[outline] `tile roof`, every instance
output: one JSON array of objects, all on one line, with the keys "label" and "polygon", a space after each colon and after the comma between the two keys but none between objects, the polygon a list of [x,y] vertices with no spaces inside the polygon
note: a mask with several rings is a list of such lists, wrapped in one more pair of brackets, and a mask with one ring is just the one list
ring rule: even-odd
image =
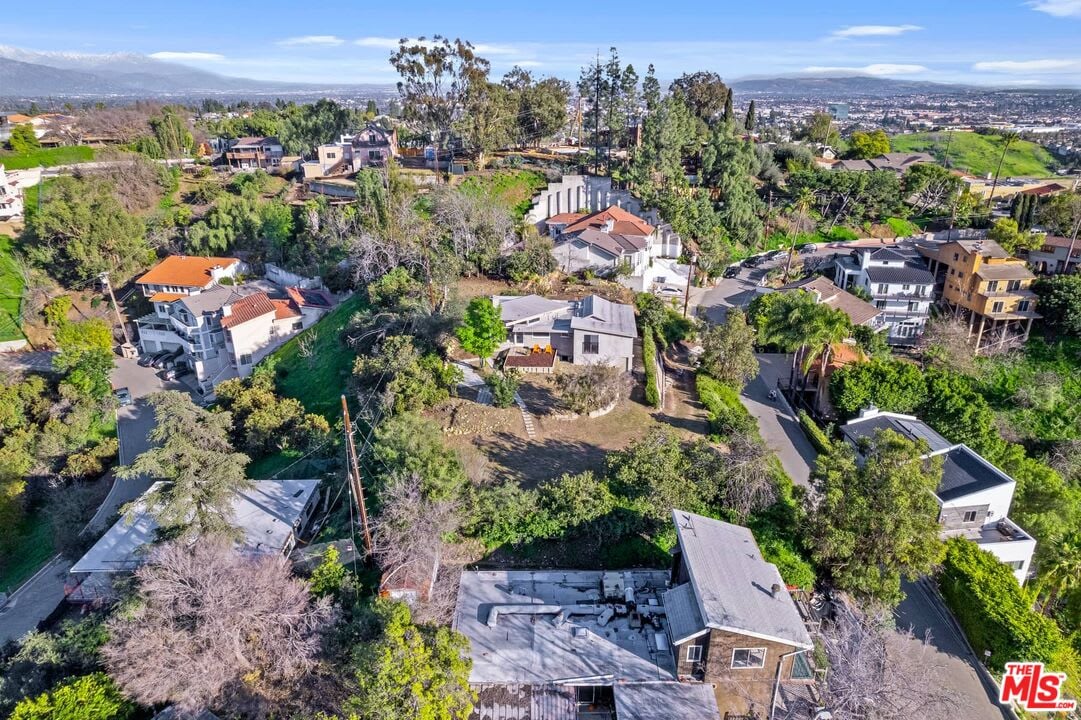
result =
[{"label": "tile roof", "polygon": [[853,325],[863,325],[881,314],[881,310],[850,293],[841,289],[828,279],[822,276],[814,277],[796,281],[782,287],[782,290],[799,289],[816,293],[822,303],[844,312],[850,319]]},{"label": "tile roof", "polygon": [[1069,249],[1072,243],[1076,251],[1077,250],[1081,250],[1081,236],[1076,241],[1067,237],[1051,235],[1047,235],[1043,244],[1049,246]]},{"label": "tile roof", "polygon": [[223,328],[231,328],[267,314],[277,314],[277,308],[264,292],[259,292],[236,300],[229,305],[230,311],[229,315],[222,317],[221,324]]},{"label": "tile roof", "polygon": [[565,213],[559,213],[548,218],[544,221],[549,225],[556,224],[570,224],[586,216],[586,214],[582,212],[569,212]]},{"label": "tile roof", "polygon": [[163,260],[137,280],[136,284],[168,285],[193,288],[205,288],[213,281],[211,270],[216,267],[228,267],[239,262],[238,258],[171,255]]},{"label": "tile roof", "polygon": [[1020,262],[1015,263],[1001,264],[983,264],[973,273],[980,278],[991,280],[1001,280],[1024,279],[1034,278],[1035,276],[1024,264]]},{"label": "tile roof", "polygon": [[565,228],[564,232],[568,234],[574,234],[591,227],[603,231],[610,219],[613,223],[612,233],[624,235],[636,235],[645,236],[653,233],[654,228],[641,218],[617,206],[613,205],[605,209],[583,217]]},{"label": "tile roof", "polygon": [[[814,646],[792,598],[787,591],[776,566],[764,560],[751,531],[747,528],[676,509],[672,513],[683,562],[688,571],[703,621],[709,627],[807,649]],[[779,586],[779,592],[773,592],[774,586]]]},{"label": "tile roof", "polygon": [[301,313],[295,308],[290,300],[271,299],[275,312],[275,319],[281,320],[296,317],[300,317]]},{"label": "tile roof", "polygon": [[866,271],[869,280],[873,283],[902,284],[920,284],[933,285],[935,281],[934,275],[927,269],[911,265],[895,266],[867,266]]},{"label": "tile roof", "polygon": [[187,295],[178,293],[156,292],[149,299],[150,302],[171,302],[188,296]]}]

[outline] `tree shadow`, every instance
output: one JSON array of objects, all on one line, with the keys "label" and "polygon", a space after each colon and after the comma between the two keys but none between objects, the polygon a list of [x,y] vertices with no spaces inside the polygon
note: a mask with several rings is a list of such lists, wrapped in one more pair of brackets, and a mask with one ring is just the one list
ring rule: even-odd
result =
[{"label": "tree shadow", "polygon": [[566,473],[575,473],[591,470],[595,472],[603,471],[607,451],[598,446],[583,442],[552,439],[532,441],[510,432],[503,431],[474,440],[474,445],[486,455],[489,461],[500,469],[501,479],[512,480],[525,488],[531,488],[544,481]]}]

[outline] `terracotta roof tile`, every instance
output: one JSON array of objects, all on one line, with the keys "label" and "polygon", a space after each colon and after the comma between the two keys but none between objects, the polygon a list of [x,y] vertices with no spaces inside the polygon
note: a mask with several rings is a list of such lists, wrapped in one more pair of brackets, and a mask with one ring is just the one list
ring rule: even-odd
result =
[{"label": "terracotta roof tile", "polygon": [[267,314],[277,314],[277,308],[265,293],[261,292],[246,296],[230,304],[230,314],[222,318],[221,325],[225,328],[231,328]]},{"label": "terracotta roof tile", "polygon": [[210,284],[212,280],[211,270],[217,266],[228,267],[239,262],[237,258],[172,255],[163,260],[136,281],[139,284],[169,285],[182,287],[203,288]]},{"label": "terracotta roof tile", "polygon": [[643,236],[652,234],[655,229],[644,220],[617,206],[613,205],[604,210],[588,215],[569,225],[565,228],[564,233],[571,234],[590,228],[604,230],[608,221],[613,221],[613,228],[608,232],[621,235],[636,235]]},{"label": "terracotta roof tile", "polygon": [[295,317],[300,317],[301,313],[297,310],[289,300],[272,299],[271,301],[275,309],[275,319],[280,320]]},{"label": "terracotta roof tile", "polygon": [[171,302],[188,296],[183,294],[175,293],[157,292],[149,298],[149,302]]}]

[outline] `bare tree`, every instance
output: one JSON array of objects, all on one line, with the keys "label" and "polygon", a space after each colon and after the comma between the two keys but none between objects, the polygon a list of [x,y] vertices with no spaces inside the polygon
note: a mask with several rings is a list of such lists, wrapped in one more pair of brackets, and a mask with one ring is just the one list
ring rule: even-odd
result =
[{"label": "bare tree", "polygon": [[436,223],[448,236],[455,255],[465,260],[470,271],[477,274],[493,270],[502,253],[509,249],[517,239],[513,218],[506,206],[489,198],[466,194],[456,190],[445,189],[435,194],[434,217]]},{"label": "bare tree", "polygon": [[609,364],[598,362],[563,372],[555,376],[554,380],[560,392],[562,402],[570,411],[584,414],[604,408],[627,397],[632,384],[629,374]]},{"label": "bare tree", "polygon": [[109,623],[110,639],[102,651],[109,672],[127,695],[144,705],[174,704],[187,715],[205,708],[232,709],[250,717],[264,715],[267,705],[282,701],[293,689],[289,686],[314,668],[322,632],[333,619],[333,610],[327,599],[312,601],[306,582],[292,576],[283,557],[239,555],[228,541],[203,539],[190,547],[184,543],[169,543],[156,548],[149,562],[134,573],[140,602],[129,611],[116,613]]},{"label": "bare tree", "polygon": [[974,375],[979,369],[969,339],[970,331],[965,322],[958,318],[945,316],[929,321],[922,339],[925,359],[934,365],[948,368],[967,375]]},{"label": "bare tree", "polygon": [[958,694],[942,682],[942,666],[928,637],[917,639],[911,631],[903,632],[891,627],[888,612],[879,609],[866,612],[842,602],[838,603],[835,620],[824,630],[823,639],[830,666],[824,694],[824,702],[836,720],[906,720],[910,718],[925,720],[945,720],[960,709]]},{"label": "bare tree", "polygon": [[742,433],[735,433],[728,441],[729,452],[725,457],[725,475],[723,492],[723,505],[733,511],[741,521],[753,512],[770,506],[776,500],[776,487],[769,463],[770,454],[762,443]]}]

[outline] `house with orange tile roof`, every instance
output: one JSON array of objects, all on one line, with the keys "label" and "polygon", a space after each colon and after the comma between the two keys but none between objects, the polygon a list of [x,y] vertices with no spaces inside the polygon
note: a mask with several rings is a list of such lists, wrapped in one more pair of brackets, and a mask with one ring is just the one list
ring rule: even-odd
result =
[{"label": "house with orange tile roof", "polygon": [[555,239],[553,251],[561,269],[568,273],[590,270],[603,272],[625,267],[629,269],[627,275],[634,276],[642,274],[652,258],[661,256],[655,227],[645,220],[615,205],[589,214],[563,213],[546,219],[547,232]]},{"label": "house with orange tile roof", "polygon": [[239,261],[232,258],[193,258],[174,256],[165,260],[137,281],[153,307],[153,312],[137,320],[140,351],[147,355],[166,354],[171,363],[191,369],[197,389],[204,396],[212,395],[215,386],[226,379],[249,376],[255,365],[294,335],[317,322],[335,303],[328,293],[319,290],[288,287],[278,290],[266,282],[237,284],[235,280]]}]

